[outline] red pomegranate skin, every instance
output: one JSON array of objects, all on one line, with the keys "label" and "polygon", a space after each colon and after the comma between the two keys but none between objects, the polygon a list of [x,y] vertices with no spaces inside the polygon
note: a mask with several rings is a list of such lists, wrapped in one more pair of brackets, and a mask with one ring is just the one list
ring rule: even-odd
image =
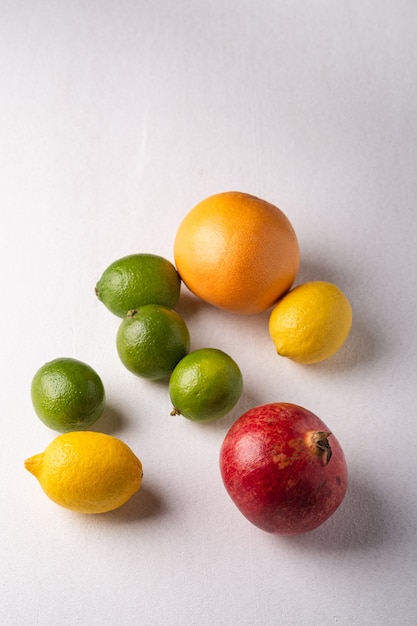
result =
[{"label": "red pomegranate skin", "polygon": [[347,487],[347,466],[341,446],[328,427],[312,412],[295,404],[285,403],[272,403],[255,407],[239,417],[226,434],[220,452],[220,471],[225,488],[235,505],[246,518],[263,531],[284,535],[292,535],[311,531],[327,520],[336,510],[344,499]]}]

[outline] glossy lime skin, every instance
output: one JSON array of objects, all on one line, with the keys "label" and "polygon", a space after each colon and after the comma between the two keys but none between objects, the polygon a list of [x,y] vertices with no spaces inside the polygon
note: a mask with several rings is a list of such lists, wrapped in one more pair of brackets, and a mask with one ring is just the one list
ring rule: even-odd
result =
[{"label": "glossy lime skin", "polygon": [[95,423],[103,413],[105,406],[105,390],[101,379],[95,370],[85,363],[76,359],[63,357],[56,359],[44,364],[34,375],[31,386],[31,397],[33,406],[38,417],[50,428],[61,433],[87,429]]},{"label": "glossy lime skin", "polygon": [[169,383],[169,393],[174,408],[172,414],[180,414],[191,420],[199,422],[210,422],[225,416],[237,403],[241,395],[243,387],[243,379],[239,366],[231,357],[222,351],[214,348],[203,348],[192,352],[181,360],[173,371]]},{"label": "glossy lime skin", "polygon": [[171,262],[160,256],[147,253],[142,253],[125,256],[113,262],[103,273],[95,288],[95,292],[98,298],[111,312],[120,317],[125,317],[128,311],[136,309],[147,304],[159,304],[171,308],[176,307],[180,294],[181,280],[175,267]]},{"label": "glossy lime skin", "polygon": [[137,376],[154,380],[160,379],[169,376],[179,361],[190,351],[190,335],[186,324],[182,317],[176,312],[160,305],[150,304],[131,311],[128,315],[120,324],[116,339],[116,344],[119,357],[127,369]]}]

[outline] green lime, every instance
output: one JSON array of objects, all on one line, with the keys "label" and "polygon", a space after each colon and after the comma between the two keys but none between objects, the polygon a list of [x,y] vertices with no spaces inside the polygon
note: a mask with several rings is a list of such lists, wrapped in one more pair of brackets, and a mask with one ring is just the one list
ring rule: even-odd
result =
[{"label": "green lime", "polygon": [[215,420],[224,416],[235,406],[241,396],[243,385],[242,374],[236,362],[228,355],[220,350],[212,348],[203,348],[192,352],[182,359],[174,369],[169,382],[169,392],[173,407],[172,415],[180,414],[189,419],[200,422],[207,422]]},{"label": "green lime", "polygon": [[171,262],[161,256],[145,253],[126,256],[113,262],[103,273],[95,288],[95,292],[100,301],[113,313],[120,317],[125,317],[128,311],[136,309],[147,304],[159,304],[171,309],[175,307],[179,299],[181,282],[178,272]]},{"label": "green lime", "polygon": [[70,358],[58,358],[43,365],[34,375],[31,386],[31,397],[36,414],[51,429],[61,432],[66,432],[86,429],[96,422],[103,412],[105,404],[105,394],[103,384],[98,374],[87,364],[78,360]]},{"label": "green lime", "polygon": [[148,304],[136,310],[129,311],[126,318],[121,322],[117,335],[116,341],[117,349],[120,359],[127,369],[138,376],[151,379],[159,379],[170,375],[177,363],[188,353],[190,346],[190,337],[188,329],[183,318],[174,311],[162,306],[154,304]]}]

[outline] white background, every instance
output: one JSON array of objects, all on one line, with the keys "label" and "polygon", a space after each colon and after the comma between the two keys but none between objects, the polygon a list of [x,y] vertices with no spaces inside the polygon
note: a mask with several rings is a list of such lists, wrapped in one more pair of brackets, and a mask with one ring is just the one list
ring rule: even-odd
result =
[{"label": "white background", "polygon": [[[417,85],[417,3],[413,0],[177,0],[0,0],[0,92],[1,426],[0,623],[4,626],[101,625],[191,626],[414,625],[417,609],[416,401]],[[350,298],[355,315],[351,335],[340,353],[321,365],[302,367],[276,356],[267,331],[268,313],[253,317],[233,316],[206,306],[183,292],[178,309],[189,325],[193,348],[211,345],[223,349],[238,361],[245,379],[244,395],[235,410],[220,422],[202,426],[171,416],[166,383],[152,383],[132,376],[118,361],[114,339],[119,322],[94,296],[94,286],[108,263],[131,252],[153,252],[173,260],[172,245],[178,223],[193,205],[210,194],[232,189],[253,193],[279,206],[292,221],[300,242],[302,261],[298,282],[319,278],[336,282]],[[313,533],[284,539],[257,530],[239,514],[225,492],[218,471],[218,450],[227,428],[246,408],[270,401],[296,402],[318,414],[334,432],[345,450],[351,482],[344,504],[328,522]],[[55,435],[36,418],[29,398],[32,374],[45,362],[60,355],[84,359],[98,371],[107,390],[108,409],[95,428],[122,438],[144,462],[144,487],[120,510],[100,516],[82,516],[52,504],[22,464],[25,458],[43,450]]]}]

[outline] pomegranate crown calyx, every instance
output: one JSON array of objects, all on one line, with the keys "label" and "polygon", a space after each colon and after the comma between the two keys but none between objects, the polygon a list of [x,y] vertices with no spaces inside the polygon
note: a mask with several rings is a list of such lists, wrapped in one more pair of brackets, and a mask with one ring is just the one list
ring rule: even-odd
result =
[{"label": "pomegranate crown calyx", "polygon": [[312,442],[315,449],[315,453],[321,460],[323,465],[328,465],[332,456],[332,449],[328,440],[328,437],[332,434],[331,432],[315,431],[312,436]]}]

